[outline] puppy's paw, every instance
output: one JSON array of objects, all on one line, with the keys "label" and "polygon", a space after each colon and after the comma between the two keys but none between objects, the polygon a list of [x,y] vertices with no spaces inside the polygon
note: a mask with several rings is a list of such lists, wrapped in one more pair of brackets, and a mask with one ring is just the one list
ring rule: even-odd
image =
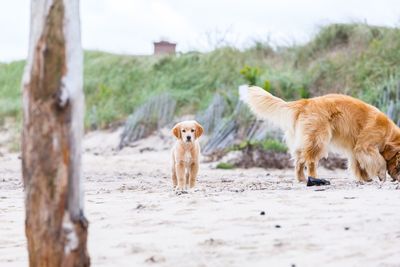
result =
[{"label": "puppy's paw", "polygon": [[192,193],[197,192],[200,190],[193,188],[195,187],[191,187],[187,189],[188,193]]},{"label": "puppy's paw", "polygon": [[188,192],[186,190],[182,189],[176,189],[175,193],[176,191],[176,195],[188,194]]},{"label": "puppy's paw", "polygon": [[186,194],[189,193],[185,190],[176,190],[175,192],[177,196],[184,195],[182,194]]}]

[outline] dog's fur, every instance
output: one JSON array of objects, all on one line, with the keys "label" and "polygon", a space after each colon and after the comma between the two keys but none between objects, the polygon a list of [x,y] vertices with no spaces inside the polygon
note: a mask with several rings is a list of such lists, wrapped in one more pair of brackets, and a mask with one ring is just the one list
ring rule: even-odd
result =
[{"label": "dog's fur", "polygon": [[172,150],[172,179],[173,185],[178,191],[182,191],[188,187],[192,188],[195,186],[197,174],[199,169],[200,146],[198,140],[203,133],[203,128],[197,121],[184,121],[175,125],[172,130],[173,135],[177,138],[177,140]]},{"label": "dog's fur", "polygon": [[276,124],[285,132],[285,138],[291,154],[295,161],[295,171],[298,181],[305,181],[304,168],[307,168],[308,176],[317,177],[317,166],[320,159],[327,156],[329,148],[336,152],[342,152],[347,156],[349,163],[349,168],[354,176],[360,181],[369,181],[377,175],[383,182],[386,178],[386,169],[394,180],[400,180],[400,129],[383,113],[376,108],[359,100],[346,95],[334,94],[288,102],[276,97],[259,87],[250,87],[248,91],[248,104],[254,113]]}]

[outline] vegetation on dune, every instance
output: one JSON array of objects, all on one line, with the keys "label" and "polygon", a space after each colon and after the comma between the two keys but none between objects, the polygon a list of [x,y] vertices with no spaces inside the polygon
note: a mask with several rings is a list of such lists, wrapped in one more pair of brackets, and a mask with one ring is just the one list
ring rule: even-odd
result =
[{"label": "vegetation on dune", "polygon": [[287,148],[285,144],[278,140],[270,138],[266,138],[265,140],[259,141],[250,141],[248,140],[244,141],[238,145],[233,146],[230,150],[242,150],[246,149],[250,147],[257,148],[266,151],[276,152],[280,152],[284,153],[287,152]]},{"label": "vegetation on dune", "polygon": [[321,94],[334,91],[361,97],[368,101],[367,95],[376,91],[376,87],[383,82],[399,72],[399,68],[398,64],[400,57],[400,31],[396,28],[391,29],[387,28],[368,26],[361,24],[334,24],[321,30],[314,40],[294,52],[295,56],[294,63],[298,68],[305,67],[310,80],[310,91],[314,94]]},{"label": "vegetation on dune", "polygon": [[25,62],[23,61],[18,61],[7,64],[0,64],[0,124],[4,123],[4,119],[7,117],[11,117],[20,120],[22,111],[21,108],[21,91],[20,84],[22,79],[22,75]]},{"label": "vegetation on dune", "polygon": [[[86,97],[86,113],[85,122],[87,128],[104,128],[123,121],[141,104],[151,97],[166,91],[177,99],[177,114],[195,113],[205,109],[216,92],[232,100],[237,99],[237,86],[244,83],[257,85],[287,100],[314,96],[332,92],[346,93],[363,99],[385,110],[389,109],[388,95],[397,95],[400,72],[399,66],[400,58],[400,29],[368,26],[363,24],[334,24],[322,28],[319,32],[309,43],[299,46],[271,48],[269,44],[257,43],[252,47],[243,51],[230,47],[220,48],[208,53],[191,52],[174,56],[125,56],[93,51],[85,52],[84,65],[84,89]],[[20,61],[0,65],[0,120],[6,117],[21,118],[21,95],[20,84],[24,62]],[[386,91],[386,101],[379,98]]]},{"label": "vegetation on dune", "polygon": [[167,91],[177,99],[178,113],[193,113],[200,109],[204,109],[217,90],[225,91],[235,90],[237,85],[244,82],[238,74],[245,58],[240,52],[232,48],[225,48],[207,54],[191,53],[175,56],[152,57],[134,57],[118,56],[97,52],[87,52],[85,58],[85,90],[87,101],[87,117],[92,125],[96,124],[100,127],[105,127],[112,122],[125,119],[137,106],[156,94]]},{"label": "vegetation on dune", "polygon": [[221,162],[217,164],[216,168],[219,169],[232,169],[236,167],[234,165],[230,163]]}]

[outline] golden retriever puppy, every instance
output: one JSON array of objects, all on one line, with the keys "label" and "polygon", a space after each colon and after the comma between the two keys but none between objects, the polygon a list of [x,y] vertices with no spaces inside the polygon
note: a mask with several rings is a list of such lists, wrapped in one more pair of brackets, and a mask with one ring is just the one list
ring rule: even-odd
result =
[{"label": "golden retriever puppy", "polygon": [[172,180],[174,188],[176,188],[178,192],[181,192],[189,187],[192,188],[195,186],[197,174],[198,174],[199,166],[200,146],[198,140],[203,133],[203,127],[197,122],[193,120],[191,121],[184,121],[177,124],[173,127],[172,132],[177,139],[177,140],[172,150]]},{"label": "golden retriever puppy", "polygon": [[281,128],[285,134],[285,138],[291,154],[295,161],[295,171],[298,181],[305,181],[304,169],[307,168],[308,176],[317,177],[317,166],[320,159],[328,156],[328,150],[344,153],[348,159],[349,168],[354,176],[360,181],[369,181],[377,175],[383,182],[386,178],[386,169],[394,180],[400,180],[400,129],[383,113],[376,108],[359,100],[346,95],[334,94],[288,102],[276,97],[259,87],[249,87],[248,92],[248,103],[253,112],[261,117],[269,120]]}]

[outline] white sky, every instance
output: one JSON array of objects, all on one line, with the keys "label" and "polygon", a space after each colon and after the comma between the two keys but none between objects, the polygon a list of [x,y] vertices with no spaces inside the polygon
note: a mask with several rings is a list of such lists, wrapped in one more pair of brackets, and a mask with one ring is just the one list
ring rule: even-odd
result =
[{"label": "white sky", "polygon": [[[108,51],[117,53],[136,54],[152,54],[152,42],[164,38],[178,43],[177,49],[181,51],[196,50],[206,51],[215,47],[220,39],[224,39],[228,42],[240,48],[247,46],[255,40],[270,40],[275,44],[289,44],[307,41],[317,30],[319,26],[334,22],[365,22],[376,25],[400,26],[400,0],[198,0],[194,1],[188,0],[81,0],[82,39],[84,48]],[[26,58],[28,44],[30,0],[0,0],[0,62]]]}]

